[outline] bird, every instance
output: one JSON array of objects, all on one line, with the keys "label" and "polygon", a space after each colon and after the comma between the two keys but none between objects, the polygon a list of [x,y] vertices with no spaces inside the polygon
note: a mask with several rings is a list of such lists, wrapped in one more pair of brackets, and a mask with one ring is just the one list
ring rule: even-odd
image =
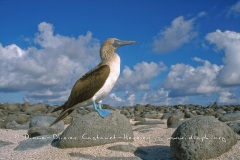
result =
[{"label": "bird", "polygon": [[100,46],[100,54],[101,62],[94,68],[85,74],[79,79],[77,80],[72,89],[68,99],[64,104],[59,107],[55,108],[52,112],[56,112],[57,111],[62,110],[60,114],[55,121],[52,122],[49,127],[50,127],[66,117],[72,112],[76,109],[80,107],[85,107],[91,105],[93,105],[94,110],[98,112],[98,113],[102,118],[106,118],[112,112],[106,109],[102,109],[102,105],[101,100],[111,91],[115,84],[120,74],[120,59],[119,55],[114,51],[122,46],[129,45],[137,43],[136,41],[126,41],[120,40],[116,38],[109,38]]}]

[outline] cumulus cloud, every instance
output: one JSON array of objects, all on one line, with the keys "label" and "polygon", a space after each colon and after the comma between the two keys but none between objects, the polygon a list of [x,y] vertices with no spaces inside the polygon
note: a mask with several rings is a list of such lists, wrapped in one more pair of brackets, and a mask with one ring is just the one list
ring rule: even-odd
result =
[{"label": "cumulus cloud", "polygon": [[[173,51],[179,48],[183,45],[187,43],[197,35],[197,33],[194,29],[194,17],[193,19],[185,20],[186,19],[182,16],[179,16],[172,21],[171,25],[163,30],[160,31],[156,37],[153,42],[153,48],[156,53],[165,53]],[[204,16],[205,12],[201,12],[200,14],[199,12],[199,17]]]},{"label": "cumulus cloud", "polygon": [[38,25],[38,32],[36,35],[34,41],[41,47],[32,46],[24,50],[15,44],[7,46],[2,46],[0,43],[0,57],[1,61],[0,66],[0,74],[1,72],[0,81],[0,90],[5,92],[22,91],[27,91],[28,93],[25,99],[28,100],[34,100],[34,102],[41,102],[48,97],[48,102],[57,103],[65,101],[75,81],[91,68],[100,62],[99,53],[100,44],[98,40],[93,37],[91,32],[89,32],[85,35],[80,35],[78,38],[70,37],[54,34],[54,29],[53,25],[45,22],[43,22]]},{"label": "cumulus cloud", "polygon": [[149,90],[151,86],[150,85],[153,79],[158,76],[161,72],[166,70],[166,66],[161,62],[157,63],[153,62],[147,63],[149,62],[142,62],[133,66],[133,69],[131,69],[127,66],[125,66],[122,73],[117,82],[115,89],[115,91],[134,91]]},{"label": "cumulus cloud", "polygon": [[239,100],[240,96],[231,92],[227,90],[224,90],[220,92],[219,97],[218,99],[219,103],[226,104],[235,104],[239,103]]},{"label": "cumulus cloud", "polygon": [[216,78],[218,74],[222,67],[215,64],[211,64],[209,61],[194,57],[193,60],[202,63],[203,65],[196,67],[194,67],[190,65],[182,64],[178,64],[172,65],[170,70],[164,83],[165,88],[170,90],[169,96],[171,97],[180,96],[188,96],[202,94],[209,94],[220,90],[220,89],[216,82]]},{"label": "cumulus cloud", "polygon": [[233,86],[239,86],[240,84],[240,69],[239,71],[240,65],[240,33],[231,31],[225,31],[223,32],[219,30],[218,29],[217,31],[207,34],[206,38],[210,43],[215,45],[216,46],[218,50],[223,50],[225,55],[224,55],[223,59],[224,67],[221,69],[217,78],[220,85]]},{"label": "cumulus cloud", "polygon": [[232,5],[228,11],[227,16],[233,16],[238,17],[240,14],[240,1],[237,2],[233,5]]}]

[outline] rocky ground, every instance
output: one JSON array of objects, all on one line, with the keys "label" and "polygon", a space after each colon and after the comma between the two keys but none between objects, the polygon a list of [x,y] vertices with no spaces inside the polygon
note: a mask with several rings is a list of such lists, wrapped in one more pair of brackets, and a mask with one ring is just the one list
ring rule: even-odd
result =
[{"label": "rocky ground", "polygon": [[[106,105],[103,107],[112,110],[116,110],[130,120],[134,137],[134,141],[124,142],[117,142],[109,144],[104,144],[100,146],[77,148],[70,148],[60,149],[55,146],[53,141],[72,121],[93,112],[92,108],[82,108],[75,111],[69,116],[52,128],[47,127],[60,113],[50,113],[57,106],[53,106],[41,104],[30,105],[28,102],[24,104],[0,104],[0,159],[75,159],[159,159],[174,159],[170,144],[171,138],[174,132],[181,124],[201,116],[210,116],[214,117],[214,123],[212,122],[209,124],[215,124],[215,119],[221,125],[228,125],[232,131],[227,131],[217,132],[216,134],[228,133],[226,137],[230,138],[232,143],[229,145],[229,149],[225,149],[217,159],[240,159],[240,143],[239,139],[240,129],[240,105],[232,105],[218,106],[216,102],[212,106],[187,105],[165,106],[141,105],[126,107],[116,108]],[[201,130],[205,133],[212,128],[202,127],[196,128]],[[236,139],[232,138],[232,132],[236,135]],[[211,121],[211,118],[206,122]]]}]

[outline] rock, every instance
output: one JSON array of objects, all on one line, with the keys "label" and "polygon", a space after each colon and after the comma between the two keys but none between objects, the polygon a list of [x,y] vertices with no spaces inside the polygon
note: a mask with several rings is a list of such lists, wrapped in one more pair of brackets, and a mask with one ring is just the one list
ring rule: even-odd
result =
[{"label": "rock", "polygon": [[77,112],[82,115],[90,113],[88,110],[84,109],[78,109]]},{"label": "rock", "polygon": [[1,109],[0,110],[0,116],[4,116],[4,115]]},{"label": "rock", "polygon": [[[34,127],[49,127],[50,124],[56,119],[55,117],[45,116],[37,116],[33,117],[30,121],[29,128]],[[64,128],[64,124],[62,120],[52,126],[51,127],[52,129],[63,130]]]},{"label": "rock", "polygon": [[139,104],[138,103],[135,107],[134,105],[135,110],[141,112],[143,112],[145,108],[145,107]]},{"label": "rock", "polygon": [[27,130],[29,128],[28,125],[29,124],[23,125],[18,124],[16,121],[10,121],[12,122],[8,122],[5,127],[6,129],[21,130]]},{"label": "rock", "polygon": [[73,117],[69,116],[65,118],[64,119],[64,125],[66,125],[72,123],[73,119]]},{"label": "rock", "polygon": [[176,129],[171,138],[170,145],[172,152],[176,159],[204,159],[215,158],[226,152],[230,150],[232,146],[236,144],[237,140],[234,131],[225,124],[212,117],[205,116],[201,116],[188,121],[183,123]]},{"label": "rock", "polygon": [[64,124],[62,120],[50,127],[48,126],[57,118],[45,116],[36,116],[31,119],[29,126],[28,135],[31,137],[46,135],[53,134],[57,134],[63,131],[64,129]]},{"label": "rock", "polygon": [[240,135],[240,122],[230,122],[226,124],[231,128],[231,130],[232,128],[234,132]]},{"label": "rock", "polygon": [[148,113],[145,113],[144,118],[155,119],[156,119],[160,118],[158,114],[157,113],[153,113],[152,111],[152,115],[150,112],[146,112]]},{"label": "rock", "polygon": [[133,125],[147,125],[160,124],[166,124],[162,121],[140,121],[142,122],[137,122]]},{"label": "rock", "polygon": [[48,109],[47,108],[44,104],[38,104],[28,107],[26,107],[25,112],[29,114],[35,113],[38,112],[42,113],[46,113]]},{"label": "rock", "polygon": [[141,117],[135,117],[134,121],[146,121],[146,119]]},{"label": "rock", "polygon": [[185,118],[194,118],[196,116],[190,112],[185,112]]},{"label": "rock", "polygon": [[167,119],[171,116],[172,116],[173,113],[167,112],[168,113],[164,113],[161,118],[162,119]]},{"label": "rock", "polygon": [[29,121],[29,115],[23,114],[19,114],[16,120],[17,123],[22,124],[23,124]]},{"label": "rock", "polygon": [[170,128],[176,128],[180,125],[179,121],[180,123],[180,118],[177,116],[170,116],[167,121],[167,127]]},{"label": "rock", "polygon": [[51,145],[52,142],[54,138],[53,139],[53,135],[44,135],[46,136],[36,137],[31,138],[27,136],[26,135],[26,140],[21,141],[19,145],[12,150],[16,151],[22,151],[36,149],[49,145]]},{"label": "rock", "polygon": [[240,120],[240,113],[227,113],[229,114],[224,114],[223,116],[218,119],[223,122],[233,121]]},{"label": "rock", "polygon": [[28,133],[29,137],[33,137],[47,135],[57,134],[63,131],[63,129],[54,129],[50,127],[40,127],[34,126],[36,127],[32,127],[29,129],[27,135]]},{"label": "rock", "polygon": [[3,120],[0,120],[0,128],[1,128],[5,129],[6,127],[7,122]]},{"label": "rock", "polygon": [[0,148],[8,145],[14,144],[14,143],[0,140]]},{"label": "rock", "polygon": [[84,115],[78,118],[69,125],[61,135],[56,142],[57,147],[62,148],[66,148],[87,147],[101,145],[116,142],[126,142],[133,141],[133,137],[134,137],[131,125],[128,119],[117,111],[112,111],[112,112],[108,117],[104,118],[100,117],[97,112],[93,112],[89,114]]},{"label": "rock", "polygon": [[20,111],[20,110],[17,104],[5,104],[5,109],[10,111],[13,112]]}]

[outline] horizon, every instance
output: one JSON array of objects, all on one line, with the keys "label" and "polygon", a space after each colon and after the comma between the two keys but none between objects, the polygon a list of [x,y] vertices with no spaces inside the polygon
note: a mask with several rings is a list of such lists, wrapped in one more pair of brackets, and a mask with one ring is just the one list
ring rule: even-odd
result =
[{"label": "horizon", "polygon": [[114,37],[123,40],[135,40],[137,44],[121,48],[116,50],[121,59],[121,71],[119,79],[110,94],[103,99],[103,103],[112,106],[133,106],[137,104],[167,105],[188,104],[195,104],[205,106],[211,105],[216,101],[218,105],[239,104],[240,92],[240,1],[236,0],[222,1],[211,1],[207,2],[187,0],[183,2],[172,0],[166,2],[154,0],[150,2],[146,0],[140,1],[105,1],[100,3],[95,0],[90,0],[86,2],[73,1],[69,2],[52,0],[37,2],[29,1],[1,0],[0,5],[1,22],[0,35],[0,103],[22,103],[60,105],[66,101],[75,82],[88,71],[96,66],[100,61],[99,52],[100,46],[107,38]]}]

